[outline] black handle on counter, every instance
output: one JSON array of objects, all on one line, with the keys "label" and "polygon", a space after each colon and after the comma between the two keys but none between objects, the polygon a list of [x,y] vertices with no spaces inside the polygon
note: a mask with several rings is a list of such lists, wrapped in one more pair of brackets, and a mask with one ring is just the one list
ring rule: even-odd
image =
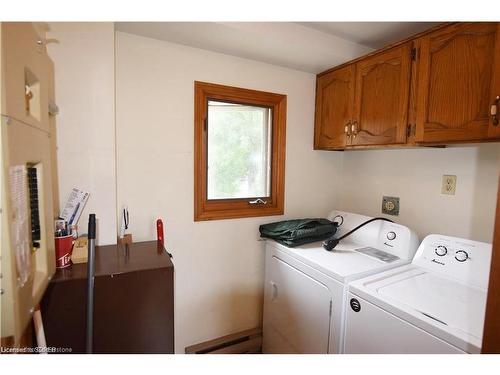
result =
[{"label": "black handle on counter", "polygon": [[88,239],[95,239],[96,237],[96,219],[95,214],[91,214],[89,215],[88,230]]}]

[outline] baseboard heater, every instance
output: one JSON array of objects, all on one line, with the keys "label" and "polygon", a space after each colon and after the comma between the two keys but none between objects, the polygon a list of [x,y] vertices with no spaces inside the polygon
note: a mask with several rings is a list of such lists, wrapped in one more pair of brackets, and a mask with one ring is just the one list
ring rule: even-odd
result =
[{"label": "baseboard heater", "polygon": [[254,354],[261,353],[262,349],[262,328],[255,328],[253,329],[247,330],[225,336],[190,346],[185,348],[185,354]]}]

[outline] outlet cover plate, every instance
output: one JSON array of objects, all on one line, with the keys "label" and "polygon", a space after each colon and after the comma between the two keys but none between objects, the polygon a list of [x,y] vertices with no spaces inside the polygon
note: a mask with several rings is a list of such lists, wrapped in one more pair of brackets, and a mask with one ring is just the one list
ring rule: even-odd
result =
[{"label": "outlet cover plate", "polygon": [[454,195],[455,195],[456,190],[457,176],[455,175],[443,175],[442,180],[442,185],[441,194]]},{"label": "outlet cover plate", "polygon": [[399,197],[395,197],[383,196],[382,205],[382,213],[390,215],[397,216],[399,215],[399,210],[400,206]]}]

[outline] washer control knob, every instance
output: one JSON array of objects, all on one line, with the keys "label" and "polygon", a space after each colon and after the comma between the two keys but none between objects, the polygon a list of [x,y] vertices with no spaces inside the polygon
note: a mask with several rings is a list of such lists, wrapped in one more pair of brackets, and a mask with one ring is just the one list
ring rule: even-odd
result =
[{"label": "washer control knob", "polygon": [[440,256],[444,256],[446,255],[448,251],[446,247],[441,245],[435,249],[435,251],[436,255]]},{"label": "washer control knob", "polygon": [[455,252],[455,259],[460,262],[465,262],[468,258],[469,260],[469,256],[467,252],[463,250],[460,250]]},{"label": "washer control knob", "polygon": [[388,232],[386,236],[388,240],[392,240],[391,241],[395,239],[396,237],[396,233],[393,231],[389,231],[391,232]]}]

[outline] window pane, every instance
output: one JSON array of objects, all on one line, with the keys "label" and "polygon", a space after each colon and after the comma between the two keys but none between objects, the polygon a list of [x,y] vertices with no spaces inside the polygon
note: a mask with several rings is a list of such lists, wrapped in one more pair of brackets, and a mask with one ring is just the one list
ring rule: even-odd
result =
[{"label": "window pane", "polygon": [[252,106],[213,101],[208,101],[208,148],[207,199],[226,199],[264,197],[270,196],[270,168],[271,122],[272,116],[270,108]]}]

